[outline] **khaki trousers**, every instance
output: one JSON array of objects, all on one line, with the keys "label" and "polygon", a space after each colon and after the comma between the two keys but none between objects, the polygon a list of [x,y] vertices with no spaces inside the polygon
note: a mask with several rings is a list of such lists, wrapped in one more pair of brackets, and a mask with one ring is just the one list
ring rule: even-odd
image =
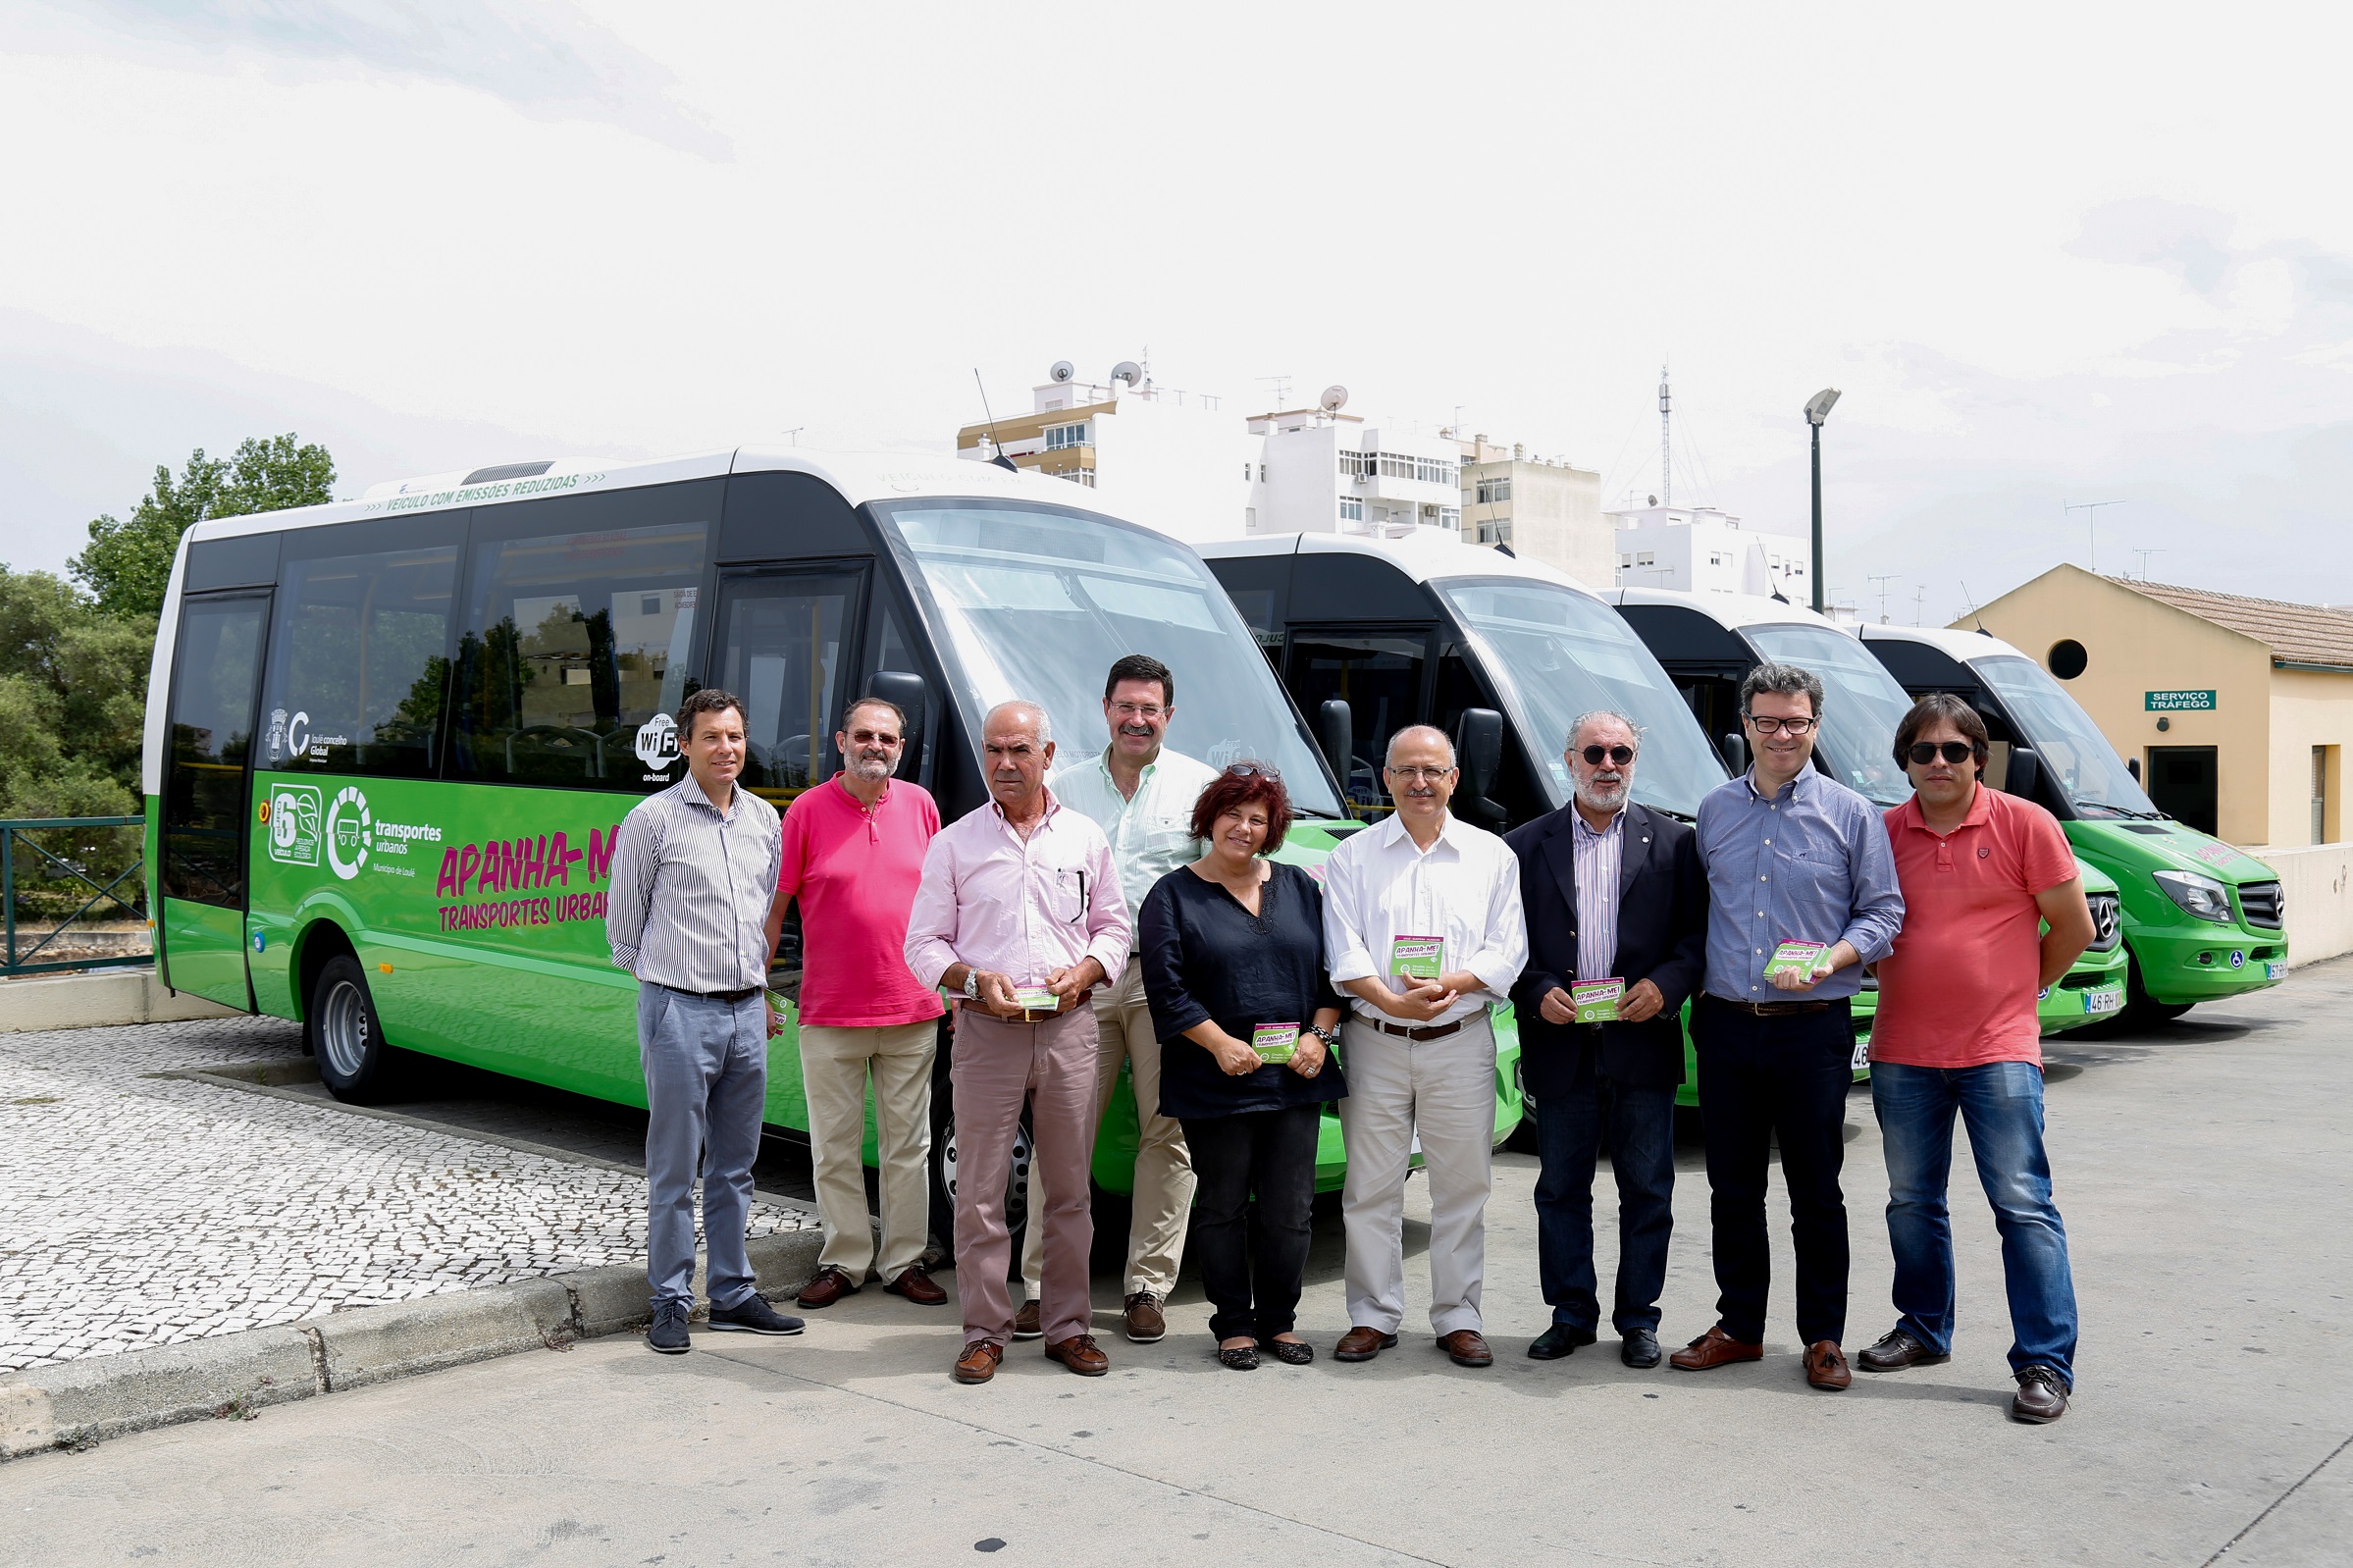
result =
[{"label": "khaki trousers", "polygon": [[1490,1192],[1496,1049],[1490,1023],[1481,1015],[1450,1036],[1422,1043],[1385,1033],[1351,1016],[1342,1028],[1342,1050],[1349,1094],[1338,1103],[1347,1161],[1341,1203],[1346,1243],[1344,1279],[1350,1325],[1395,1333],[1405,1309],[1401,1205],[1415,1140],[1418,1133],[1433,1208],[1428,1254],[1431,1282],[1430,1319],[1435,1334],[1480,1329],[1484,1264],[1484,1211]]},{"label": "khaki trousers", "polygon": [[[928,1169],[930,1105],[937,1019],[901,1025],[846,1027],[802,1024],[798,1032],[812,1153],[813,1184],[826,1237],[818,1266],[838,1268],[855,1282],[863,1282],[870,1265],[888,1281],[921,1260],[929,1231]],[[863,1156],[869,1074],[872,1082],[880,1186],[882,1237],[878,1256],[868,1214]]]},{"label": "khaki trousers", "polygon": [[[1098,1034],[1094,1110],[1099,1128],[1117,1087],[1123,1060],[1130,1065],[1140,1134],[1134,1169],[1132,1213],[1123,1296],[1148,1291],[1165,1300],[1175,1290],[1196,1180],[1179,1121],[1159,1114],[1161,1053],[1140,977],[1140,965],[1131,959],[1115,982],[1098,990],[1092,1000]],[[1041,1236],[1034,1226],[1028,1233],[1022,1259],[1022,1277],[1027,1299],[1038,1299]]]},{"label": "khaki trousers", "polygon": [[967,1007],[959,1013],[950,1068],[959,1161],[955,1251],[966,1342],[986,1339],[1003,1346],[1010,1338],[1015,1311],[1007,1284],[1011,1254],[1006,1198],[1013,1150],[1024,1100],[1031,1106],[1034,1153],[1027,1198],[1029,1232],[1044,1235],[1042,1325],[1049,1345],[1092,1332],[1089,1281],[1092,1224],[1086,1176],[1095,1134],[1089,1074],[1096,1048],[1094,1016],[1083,1007],[1036,1024],[999,1019]]}]

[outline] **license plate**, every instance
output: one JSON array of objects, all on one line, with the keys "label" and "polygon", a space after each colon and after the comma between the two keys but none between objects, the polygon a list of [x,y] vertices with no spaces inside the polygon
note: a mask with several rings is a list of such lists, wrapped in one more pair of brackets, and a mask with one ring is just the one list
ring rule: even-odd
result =
[{"label": "license plate", "polygon": [[2122,1008],[2124,1001],[2124,991],[2121,985],[2089,989],[2082,993],[2084,1012],[2088,1015],[2100,1015],[2118,1012]]},{"label": "license plate", "polygon": [[1868,1067],[1870,1040],[1867,1034],[1856,1040],[1851,1065],[1853,1071],[1859,1071]]},{"label": "license plate", "polygon": [[2267,961],[2265,965],[2265,976],[2267,980],[2281,980],[2288,976],[2288,964],[2283,961]]}]

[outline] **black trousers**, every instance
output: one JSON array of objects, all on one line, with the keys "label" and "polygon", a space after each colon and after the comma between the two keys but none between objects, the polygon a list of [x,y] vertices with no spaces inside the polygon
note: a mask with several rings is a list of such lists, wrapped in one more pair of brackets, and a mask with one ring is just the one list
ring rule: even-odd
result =
[{"label": "black trousers", "polygon": [[1593,1331],[1599,1321],[1592,1196],[1598,1155],[1608,1151],[1619,1198],[1619,1250],[1611,1321],[1621,1334],[1638,1328],[1656,1332],[1672,1228],[1674,1087],[1620,1085],[1600,1074],[1594,1047],[1584,1047],[1568,1086],[1542,1096],[1536,1112],[1541,1172],[1534,1195],[1539,1224],[1540,1280],[1555,1324]]},{"label": "black trousers", "polygon": [[1851,1005],[1842,998],[1821,1011],[1761,1019],[1704,996],[1695,1005],[1692,1023],[1699,1068],[1698,1093],[1703,1121],[1720,1326],[1734,1339],[1759,1343],[1764,1336],[1770,1277],[1765,1199],[1772,1142],[1778,1138],[1796,1259],[1796,1320],[1801,1341],[1844,1340],[1850,1263],[1848,1226],[1841,1185],[1846,1099],[1853,1080]]},{"label": "black trousers", "polygon": [[[1265,1340],[1293,1330],[1309,1247],[1321,1106],[1311,1104],[1283,1109],[1181,1120],[1197,1181],[1195,1214],[1188,1248],[1214,1309],[1209,1328],[1216,1338],[1250,1336]],[[1249,1199],[1257,1199],[1254,1228]]]}]

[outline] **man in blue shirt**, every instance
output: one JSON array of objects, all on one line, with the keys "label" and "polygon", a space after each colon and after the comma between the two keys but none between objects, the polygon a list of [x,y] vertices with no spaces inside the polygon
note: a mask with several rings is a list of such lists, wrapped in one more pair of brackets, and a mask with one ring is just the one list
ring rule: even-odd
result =
[{"label": "man in blue shirt", "polygon": [[1862,967],[1887,957],[1904,916],[1892,852],[1881,812],[1861,796],[1809,767],[1824,693],[1818,677],[1796,666],[1763,662],[1746,676],[1739,697],[1753,766],[1702,799],[1695,830],[1711,896],[1702,995],[1694,1004],[1693,1022],[1709,1183],[1719,1322],[1670,1359],[1677,1369],[1699,1370],[1761,1358],[1770,1273],[1765,1202],[1771,1148],[1777,1139],[1791,1209],[1797,1267],[1796,1313],[1807,1382],[1817,1388],[1842,1389],[1852,1382],[1843,1347],[1849,1266],[1847,1220],[1840,1183],[1846,1100],[1853,1072],[1851,999],[1859,987]]}]

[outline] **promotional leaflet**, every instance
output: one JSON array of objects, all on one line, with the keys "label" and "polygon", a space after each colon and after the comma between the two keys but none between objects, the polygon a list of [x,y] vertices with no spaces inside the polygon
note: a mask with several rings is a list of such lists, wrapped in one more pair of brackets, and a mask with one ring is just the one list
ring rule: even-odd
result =
[{"label": "promotional leaflet", "polygon": [[1828,943],[1796,939],[1784,939],[1776,946],[1763,971],[1766,979],[1782,972],[1794,972],[1809,978],[1828,949]]},{"label": "promotional leaflet", "polygon": [[1042,986],[1016,986],[1013,993],[1015,1003],[1026,1012],[1039,1013],[1055,1013],[1060,1005],[1060,1000],[1049,988]]},{"label": "promotional leaflet", "polygon": [[1294,1022],[1258,1024],[1254,1027],[1251,1044],[1262,1063],[1281,1065],[1289,1063],[1295,1055],[1301,1026]]},{"label": "promotional leaflet", "polygon": [[1573,983],[1570,989],[1576,1023],[1593,1024],[1620,1020],[1619,1005],[1627,987],[1622,978],[1613,977]]},{"label": "promotional leaflet", "polygon": [[1392,940],[1389,974],[1414,981],[1435,980],[1442,973],[1443,938],[1431,936],[1397,935]]}]

